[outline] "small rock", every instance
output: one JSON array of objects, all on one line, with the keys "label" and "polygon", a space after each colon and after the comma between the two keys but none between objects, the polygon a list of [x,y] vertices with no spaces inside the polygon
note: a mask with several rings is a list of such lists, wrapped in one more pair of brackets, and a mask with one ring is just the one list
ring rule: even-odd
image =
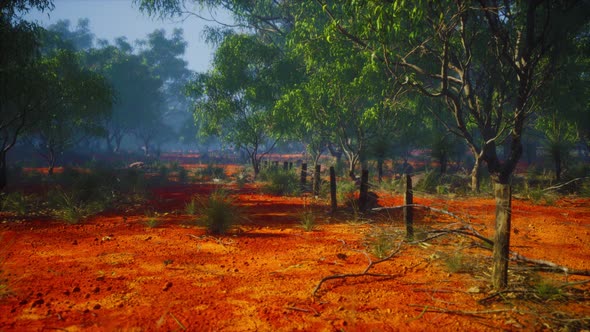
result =
[{"label": "small rock", "polygon": [[472,287],[467,290],[467,293],[479,293],[480,291],[480,289],[476,286]]},{"label": "small rock", "polygon": [[72,245],[78,245],[77,239],[76,241],[75,239],[72,243]]},{"label": "small rock", "polygon": [[166,291],[172,287],[173,285],[173,283],[171,282],[167,282],[163,288],[163,289],[161,290]]},{"label": "small rock", "polygon": [[102,307],[101,306],[100,304],[96,304],[93,308],[94,310],[98,310]]}]

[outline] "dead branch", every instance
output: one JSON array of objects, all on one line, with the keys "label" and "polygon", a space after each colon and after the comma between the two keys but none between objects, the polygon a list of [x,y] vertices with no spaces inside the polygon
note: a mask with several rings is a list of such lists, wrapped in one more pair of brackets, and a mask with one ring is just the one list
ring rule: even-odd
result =
[{"label": "dead branch", "polygon": [[[436,235],[420,241],[415,241],[416,243],[430,240],[449,233],[456,233],[475,237],[490,245],[494,245],[493,241],[485,237],[475,230],[470,224],[460,217],[453,213],[448,211],[418,204],[410,204],[408,205],[374,208],[373,211],[377,211],[399,209],[406,207],[418,207],[427,209],[444,214],[448,215],[458,220],[462,223],[462,227],[455,229],[446,229],[430,231]],[[535,265],[535,268],[547,272],[563,272],[567,275],[573,275],[590,276],[590,270],[582,270],[574,269],[559,265],[549,261],[533,259],[528,258],[517,253],[518,252],[511,251],[511,260],[524,262],[526,263]],[[583,178],[579,178],[570,181],[578,180]]]},{"label": "dead branch", "polygon": [[555,263],[545,260],[531,259],[521,255],[517,252],[511,251],[511,260],[519,261],[535,265],[540,269],[547,272],[562,272],[568,275],[573,275],[590,276],[590,270],[582,270],[574,269],[559,265]]},{"label": "dead branch", "polygon": [[369,263],[362,273],[350,274],[337,274],[329,276],[322,278],[318,284],[314,289],[311,296],[315,296],[321,287],[323,283],[329,280],[336,279],[341,279],[359,277],[363,277],[367,276],[371,277],[394,278],[400,276],[399,274],[397,275],[385,274],[371,273],[367,272],[374,266],[378,264],[386,261],[390,259],[400,252],[402,243],[400,242],[397,248],[391,252],[388,256],[382,259],[376,261],[372,261],[368,255],[364,255],[369,259]]},{"label": "dead branch", "polygon": [[561,188],[573,182],[586,179],[589,177],[579,177],[581,178],[576,178],[566,182],[562,184],[560,184],[546,188],[542,190],[543,192],[547,191],[556,190]]},{"label": "dead branch", "polygon": [[426,305],[412,304],[408,304],[408,306],[413,307],[423,308],[421,315],[426,312],[434,312],[459,315],[476,316],[490,314],[494,314],[508,312],[513,312],[513,309],[498,309],[490,310],[474,311],[452,310],[438,307],[434,307]]}]

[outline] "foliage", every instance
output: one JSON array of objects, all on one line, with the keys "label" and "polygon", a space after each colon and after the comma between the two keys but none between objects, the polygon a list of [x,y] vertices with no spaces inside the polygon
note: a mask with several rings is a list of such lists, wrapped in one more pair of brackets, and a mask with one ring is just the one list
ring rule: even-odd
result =
[{"label": "foliage", "polygon": [[351,181],[340,181],[337,185],[337,201],[347,206],[353,206],[357,205],[357,199],[355,195],[358,189],[355,183]]},{"label": "foliage", "polygon": [[22,192],[13,192],[5,194],[5,193],[0,194],[0,211],[5,211],[14,213],[18,216],[25,216],[37,210],[39,205],[39,197],[33,194],[28,195]]},{"label": "foliage", "polygon": [[294,196],[300,194],[301,190],[300,179],[295,172],[291,171],[287,171],[280,169],[268,169],[264,172],[264,176],[260,178],[267,182],[263,185],[262,190],[266,193],[274,195],[292,195]]},{"label": "foliage", "polygon": [[211,179],[220,179],[222,180],[226,178],[224,167],[210,163],[208,164],[207,164],[205,168],[201,168],[196,171],[197,175],[198,175],[202,178]]},{"label": "foliage", "polygon": [[167,213],[161,214],[160,213],[149,210],[148,209],[145,213],[145,225],[150,228],[155,228],[159,227],[162,223],[161,217],[167,215]]},{"label": "foliage", "polygon": [[113,190],[108,181],[99,172],[81,173],[70,171],[65,174],[62,178],[63,185],[58,185],[55,189],[48,193],[50,204],[53,207],[55,216],[73,224],[77,223],[81,220],[103,211],[110,206],[114,199]]},{"label": "foliage", "polygon": [[233,200],[227,193],[222,190],[217,190],[207,197],[201,197],[198,201],[199,205],[197,214],[199,215],[197,222],[197,224],[205,227],[210,234],[219,235],[226,234],[231,228],[235,224],[242,218],[241,212],[235,204]]},{"label": "foliage", "polygon": [[375,229],[372,233],[368,234],[367,243],[368,241],[369,252],[379,259],[383,259],[389,255],[394,247],[394,237],[385,229]]},{"label": "foliage", "polygon": [[313,231],[316,227],[316,217],[313,210],[309,209],[307,209],[301,213],[299,223],[302,228],[307,232]]},{"label": "foliage", "polygon": [[185,213],[188,215],[195,215],[198,211],[198,200],[196,197],[192,197],[190,201],[185,204]]}]

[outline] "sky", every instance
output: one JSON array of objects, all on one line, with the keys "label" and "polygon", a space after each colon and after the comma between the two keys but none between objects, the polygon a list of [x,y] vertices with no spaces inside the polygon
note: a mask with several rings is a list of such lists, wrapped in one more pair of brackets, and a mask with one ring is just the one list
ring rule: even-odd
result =
[{"label": "sky", "polygon": [[[202,31],[204,27],[212,24],[193,16],[181,21],[177,19],[163,21],[159,19],[150,17],[140,12],[137,5],[134,5],[132,0],[54,0],[54,11],[41,13],[33,10],[24,17],[28,20],[36,21],[41,25],[46,27],[60,20],[68,19],[71,23],[71,29],[75,29],[78,19],[87,17],[90,21],[90,29],[94,34],[96,39],[106,39],[113,43],[114,39],[121,36],[126,36],[129,42],[133,42],[138,39],[145,39],[147,35],[157,29],[165,29],[169,37],[174,28],[184,28],[184,38],[188,44],[187,51],[184,58],[188,63],[188,68],[194,71],[203,72],[208,71],[214,52],[213,47],[205,42]],[[215,17],[224,22],[229,22],[229,16],[220,13]]]}]

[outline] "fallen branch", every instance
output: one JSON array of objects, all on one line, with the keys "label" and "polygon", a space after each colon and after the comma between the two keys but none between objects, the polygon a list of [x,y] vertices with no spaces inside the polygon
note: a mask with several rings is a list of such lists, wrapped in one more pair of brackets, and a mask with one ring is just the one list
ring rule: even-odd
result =
[{"label": "fallen branch", "polygon": [[368,272],[371,268],[378,264],[386,261],[390,259],[394,256],[401,251],[401,247],[402,243],[400,242],[397,248],[393,251],[386,257],[377,261],[372,261],[368,255],[364,255],[369,259],[369,263],[365,269],[362,273],[348,274],[337,274],[329,276],[322,278],[318,284],[314,289],[311,296],[316,296],[316,294],[319,290],[324,282],[334,279],[342,279],[349,278],[370,276],[371,277],[394,278],[400,276],[398,275],[383,274],[371,273]]},{"label": "fallen branch", "polygon": [[546,188],[542,190],[543,192],[547,191],[556,190],[565,186],[573,182],[586,179],[589,177],[579,177],[581,178],[576,178],[566,182],[562,184],[560,184]]},{"label": "fallen branch", "polygon": [[574,269],[559,265],[555,263],[545,260],[531,259],[521,255],[517,252],[511,251],[510,253],[512,257],[511,258],[512,260],[519,261],[527,263],[536,265],[544,271],[549,272],[562,272],[568,275],[573,275],[590,276],[590,270],[584,270]]},{"label": "fallen branch", "polygon": [[426,312],[436,312],[441,313],[461,315],[476,316],[488,314],[494,314],[515,311],[512,309],[497,309],[491,310],[473,311],[453,310],[425,305],[412,304],[408,304],[408,306],[413,307],[423,308],[419,317],[420,317]]}]

